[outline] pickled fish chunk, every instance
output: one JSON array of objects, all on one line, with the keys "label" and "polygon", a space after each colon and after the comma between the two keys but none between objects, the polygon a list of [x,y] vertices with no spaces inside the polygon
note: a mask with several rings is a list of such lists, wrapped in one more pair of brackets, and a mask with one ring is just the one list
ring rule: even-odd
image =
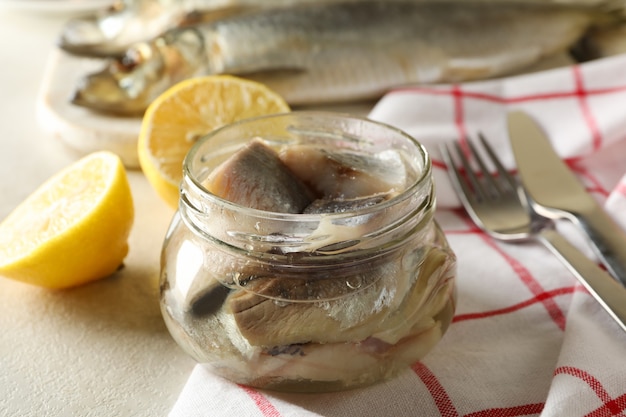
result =
[{"label": "pickled fish chunk", "polygon": [[[412,333],[421,332],[436,324],[434,318],[452,297],[451,265],[447,263],[449,252],[433,247],[425,257],[423,268],[417,276],[398,270],[399,264],[408,260],[392,260],[374,267],[370,273],[358,275],[363,281],[363,289],[338,299],[315,303],[313,297],[309,297],[309,302],[283,302],[272,299],[285,291],[296,292],[305,292],[310,284],[329,287],[327,293],[335,292],[342,279],[321,280],[285,279],[266,277],[250,281],[243,290],[231,292],[226,301],[226,307],[233,316],[240,333],[252,346],[267,347],[307,343],[323,343],[360,342],[372,337],[389,345],[394,345]],[[301,295],[295,299],[307,300]]]},{"label": "pickled fish chunk", "polygon": [[[373,265],[368,272],[346,274],[346,279],[335,276],[330,279],[311,277],[305,279],[291,278],[274,278],[267,276],[249,281],[242,290],[230,293],[226,301],[226,308],[234,317],[239,332],[251,345],[266,347],[312,342],[320,343],[345,342],[363,340],[373,334],[385,318],[402,302],[405,293],[397,289],[406,284],[407,276],[398,277],[394,262],[383,262],[379,265]],[[345,294],[346,280],[351,280],[358,286],[358,290],[350,294]],[[293,299],[297,302],[285,302],[284,299]],[[290,297],[284,297],[284,293],[290,293]]]},{"label": "pickled fish chunk", "polygon": [[[240,332],[252,346],[272,347],[278,345],[286,345],[311,342],[327,343],[336,342],[346,342],[365,339],[371,334],[378,324],[388,313],[387,309],[364,314],[362,320],[347,326],[343,322],[329,315],[327,311],[319,306],[312,306],[311,303],[301,302],[282,303],[247,291],[238,291],[229,296],[227,303],[234,317]],[[362,294],[355,297],[364,302]]]},{"label": "pickled fish chunk", "polygon": [[213,171],[204,185],[212,193],[220,197],[237,204],[255,209],[283,213],[301,213],[316,198],[309,188],[290,171],[280,159],[275,151],[258,138],[253,140]]},{"label": "pickled fish chunk", "polygon": [[304,209],[304,214],[340,213],[348,212],[367,208],[380,203],[390,198],[390,194],[386,193],[361,198],[345,199],[317,199]]},{"label": "pickled fish chunk", "polygon": [[285,165],[318,194],[328,199],[351,199],[402,190],[406,180],[406,174],[404,166],[397,155],[382,154],[378,156],[359,154],[347,151],[334,152],[311,145],[299,145],[285,148],[278,154]]}]

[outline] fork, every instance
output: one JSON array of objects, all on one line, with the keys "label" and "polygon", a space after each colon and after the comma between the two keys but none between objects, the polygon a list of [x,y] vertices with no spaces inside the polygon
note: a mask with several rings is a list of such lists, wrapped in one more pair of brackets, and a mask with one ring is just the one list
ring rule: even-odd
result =
[{"label": "fork", "polygon": [[[459,143],[441,145],[441,153],[453,186],[468,214],[475,224],[489,235],[496,239],[509,242],[522,242],[534,240],[540,242],[558,258],[592,295],[625,332],[626,330],[626,290],[607,273],[588,258],[560,234],[556,230],[554,221],[536,213],[529,202],[529,197],[517,179],[506,170],[482,134],[479,134],[479,142],[497,172],[492,175],[476,146],[467,140],[470,158],[466,157]],[[476,172],[472,169],[471,159],[475,160]],[[453,159],[453,150],[457,157]],[[460,160],[460,165],[454,160]]]}]

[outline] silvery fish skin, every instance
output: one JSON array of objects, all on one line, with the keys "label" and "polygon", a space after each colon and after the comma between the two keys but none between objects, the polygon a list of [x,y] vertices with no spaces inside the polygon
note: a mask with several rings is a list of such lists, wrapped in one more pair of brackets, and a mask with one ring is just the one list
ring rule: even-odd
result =
[{"label": "silvery fish skin", "polygon": [[287,8],[265,9],[190,27],[174,29],[151,41],[134,44],[122,58],[113,60],[100,72],[88,75],[81,83],[73,100],[75,104],[101,111],[122,114],[141,114],[152,100],[174,83],[193,76],[226,73],[243,76],[265,83],[293,105],[374,99],[390,88],[410,84],[458,82],[500,76],[525,67],[545,57],[569,49],[603,14],[577,7],[479,2],[439,2],[366,1],[301,5]]},{"label": "silvery fish skin", "polygon": [[[346,202],[350,200],[396,193],[407,186],[406,179],[405,167],[399,155],[395,151],[382,152],[375,156],[353,153],[343,150],[339,152],[310,145],[293,145],[281,150],[279,156],[285,165],[299,178],[325,200],[330,201],[337,200]],[[354,203],[359,204],[358,199]]]},{"label": "silvery fish skin", "polygon": [[212,193],[220,197],[237,204],[259,210],[284,213],[301,213],[314,200],[314,194],[299,178],[295,176],[281,160],[276,152],[266,144],[263,140],[256,138],[232,156],[212,172],[204,185]]},{"label": "silvery fish skin", "polygon": [[58,46],[65,51],[75,55],[91,57],[103,57],[120,56],[132,43],[153,39],[169,29],[195,24],[204,21],[212,21],[243,12],[253,8],[280,6],[287,6],[314,1],[334,1],[332,0],[118,0],[108,8],[91,16],[82,16],[71,19],[64,25],[58,40]]},{"label": "silvery fish skin", "polygon": [[[92,16],[80,17],[69,20],[63,28],[58,41],[59,47],[70,53],[83,56],[99,57],[120,56],[132,43],[148,40],[158,36],[167,30],[207,20],[215,20],[244,11],[250,8],[282,6],[290,6],[310,2],[331,2],[339,0],[133,0],[118,0],[108,8]],[[599,6],[610,4],[625,7],[622,0],[484,0],[491,2],[512,2],[531,3],[548,5],[558,3],[591,6]]]}]

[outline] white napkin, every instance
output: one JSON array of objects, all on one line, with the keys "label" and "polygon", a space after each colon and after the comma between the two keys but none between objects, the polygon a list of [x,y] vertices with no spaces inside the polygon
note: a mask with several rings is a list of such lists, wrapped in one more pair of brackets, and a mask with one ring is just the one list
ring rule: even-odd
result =
[{"label": "white napkin", "polygon": [[[509,146],[504,114],[511,109],[523,109],[535,117],[548,132],[553,145],[587,187],[626,231],[626,56],[618,56],[581,65],[486,82],[428,87],[404,88],[388,93],[374,108],[369,117],[402,128],[422,142],[433,155],[438,202],[437,217],[458,257],[458,304],[454,321],[438,347],[395,379],[367,388],[331,394],[299,395],[263,391],[236,385],[211,374],[197,365],[170,414],[174,416],[301,416],[475,416],[626,416],[626,335],[554,256],[541,246],[498,243],[477,229],[461,209],[448,181],[436,147],[442,141],[484,133],[509,168],[515,167]],[[592,256],[582,236],[566,224],[560,227],[573,243]]]}]

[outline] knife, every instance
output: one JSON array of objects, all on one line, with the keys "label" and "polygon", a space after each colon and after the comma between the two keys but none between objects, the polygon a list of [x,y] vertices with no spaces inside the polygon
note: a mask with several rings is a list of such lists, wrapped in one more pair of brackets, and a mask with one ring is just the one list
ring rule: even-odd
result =
[{"label": "knife", "polygon": [[539,214],[554,219],[567,219],[579,226],[586,234],[593,250],[610,273],[626,287],[626,233],[602,208],[583,186],[553,149],[544,131],[534,119],[524,112],[516,111],[508,114],[507,120],[510,139],[520,178],[530,197],[530,202]]}]

